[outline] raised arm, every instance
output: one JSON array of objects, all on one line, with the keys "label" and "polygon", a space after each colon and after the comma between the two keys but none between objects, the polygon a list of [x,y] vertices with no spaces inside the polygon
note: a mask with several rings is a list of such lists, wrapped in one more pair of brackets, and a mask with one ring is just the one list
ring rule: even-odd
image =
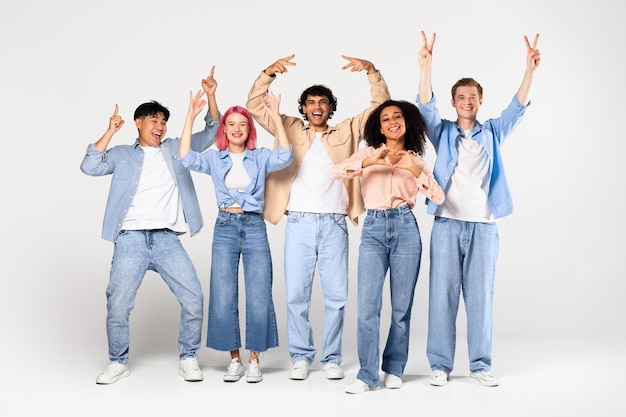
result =
[{"label": "raised arm", "polygon": [[201,84],[204,91],[206,93],[208,106],[208,111],[211,117],[216,120],[219,120],[219,112],[217,104],[216,99],[215,93],[217,88],[217,82],[214,78],[214,74],[215,66],[212,66],[210,74],[207,78],[202,80]]},{"label": "raised arm", "polygon": [[421,104],[427,104],[432,98],[432,85],[431,81],[432,59],[432,51],[436,37],[436,33],[433,33],[431,37],[430,43],[428,42],[424,31],[421,31],[422,42],[423,44],[418,54],[418,60],[420,68],[419,95],[419,100]]},{"label": "raised arm", "polygon": [[540,53],[538,48],[537,50],[537,45],[539,34],[536,34],[532,46],[531,46],[527,36],[524,36],[527,51],[526,64],[526,68],[521,85],[518,90],[517,95],[519,102],[524,106],[529,103],[534,82],[534,77],[536,69],[539,67],[540,61]]},{"label": "raised arm", "polygon": [[189,95],[190,99],[189,106],[180,140],[179,153],[179,157],[182,159],[189,151],[191,147],[191,140],[193,124],[196,117],[202,110],[207,101],[201,99],[202,95],[202,91],[198,91],[194,96],[190,90]]},{"label": "raised arm", "polygon": [[276,73],[284,73],[288,72],[288,67],[297,65],[291,60],[295,57],[295,53],[286,57],[279,59],[264,69],[257,78],[249,91],[246,107],[253,117],[265,130],[274,135],[276,131],[273,119],[269,116],[265,102],[270,85],[276,78]]},{"label": "raised arm", "polygon": [[351,57],[344,55],[340,55],[345,59],[349,61],[349,63],[343,66],[342,69],[349,69],[353,72],[359,72],[365,69],[369,75],[377,71],[374,65],[369,61],[362,59]]},{"label": "raised arm", "polygon": [[281,100],[281,95],[276,96],[273,92],[268,91],[267,96],[265,103],[269,116],[273,120],[276,127],[275,138],[275,149],[277,144],[287,150],[290,150],[290,146],[285,129],[281,121],[281,117],[279,109],[280,104]]},{"label": "raised arm", "polygon": [[119,131],[123,124],[124,124],[124,120],[118,114],[119,108],[117,103],[115,106],[114,114],[110,117],[108,129],[106,131],[102,136],[95,144],[96,149],[100,152],[105,152],[114,134]]}]

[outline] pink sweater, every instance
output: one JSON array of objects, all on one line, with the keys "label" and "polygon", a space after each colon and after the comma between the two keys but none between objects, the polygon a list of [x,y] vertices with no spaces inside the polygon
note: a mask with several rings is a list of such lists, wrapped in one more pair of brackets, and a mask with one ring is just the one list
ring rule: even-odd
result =
[{"label": "pink sweater", "polygon": [[435,179],[426,162],[418,155],[412,152],[412,160],[422,172],[417,178],[409,170],[382,165],[373,165],[362,169],[362,161],[376,153],[376,149],[370,146],[356,152],[351,156],[333,167],[330,174],[333,179],[341,179],[357,177],[361,177],[361,189],[366,209],[385,209],[398,207],[406,203],[412,209],[415,204],[417,194],[421,193],[436,204],[441,204],[444,200],[444,192]]}]

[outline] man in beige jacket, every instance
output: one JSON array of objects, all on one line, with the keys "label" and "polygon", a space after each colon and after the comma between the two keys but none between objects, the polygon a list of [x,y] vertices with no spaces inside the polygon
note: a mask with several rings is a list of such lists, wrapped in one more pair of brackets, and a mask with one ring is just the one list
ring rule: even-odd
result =
[{"label": "man in beige jacket", "polygon": [[[284,265],[287,300],[287,329],[289,353],[294,366],[289,375],[292,380],[305,380],[316,354],[309,314],[313,280],[317,266],[321,281],[324,304],[324,316],[321,364],[328,379],[341,379],[345,376],[341,368],[344,313],[348,291],[348,233],[346,215],[356,226],[359,217],[365,210],[358,179],[340,181],[332,180],[328,172],[334,164],[341,162],[357,150],[369,114],[380,104],[390,98],[386,82],[371,62],[341,55],[349,62],[341,69],[349,69],[353,72],[367,71],[371,97],[370,106],[360,113],[333,126],[327,125],[337,108],[337,100],[329,88],[322,85],[313,85],[303,91],[299,100],[299,108],[302,118],[282,114],[281,118],[294,153],[294,159],[289,167],[269,175],[266,181],[264,216],[270,223],[277,224],[284,214],[288,216],[284,246]],[[293,54],[275,62],[262,71],[249,92],[247,107],[255,119],[265,130],[274,136],[276,129],[263,103],[269,88],[277,74],[287,73],[287,66],[295,66]]]}]

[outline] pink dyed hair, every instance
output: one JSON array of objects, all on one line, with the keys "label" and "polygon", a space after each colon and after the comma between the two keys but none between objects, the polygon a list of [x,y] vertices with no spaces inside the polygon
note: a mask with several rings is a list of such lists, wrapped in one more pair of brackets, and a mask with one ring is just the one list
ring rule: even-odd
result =
[{"label": "pink dyed hair", "polygon": [[225,150],[228,146],[228,139],[224,129],[226,120],[231,113],[238,113],[247,118],[250,128],[248,137],[246,141],[246,148],[252,150],[256,148],[257,134],[253,118],[252,117],[248,110],[240,106],[232,106],[222,116],[215,138],[215,145],[220,150]]}]

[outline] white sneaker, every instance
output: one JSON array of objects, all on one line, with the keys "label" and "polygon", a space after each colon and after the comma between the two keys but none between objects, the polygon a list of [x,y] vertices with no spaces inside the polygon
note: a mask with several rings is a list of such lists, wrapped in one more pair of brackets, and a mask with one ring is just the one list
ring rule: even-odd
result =
[{"label": "white sneaker", "polygon": [[257,360],[252,360],[248,365],[248,371],[246,379],[246,381],[250,383],[254,383],[261,382],[263,379],[259,364]]},{"label": "white sneaker", "polygon": [[115,361],[111,361],[103,372],[99,374],[96,380],[96,384],[111,384],[116,382],[120,379],[128,377],[130,374],[130,372],[127,364],[123,364],[119,362]]},{"label": "white sneaker", "polygon": [[187,358],[180,360],[179,365],[179,375],[183,377],[185,381],[194,382],[198,382],[203,380],[203,375],[198,363],[197,356],[192,358]]},{"label": "white sneaker", "polygon": [[384,384],[386,388],[391,389],[397,389],[402,387],[403,386],[403,382],[401,378],[393,374],[385,374],[384,379]]},{"label": "white sneaker", "polygon": [[490,373],[490,371],[480,371],[478,372],[474,372],[470,374],[471,377],[476,379],[482,384],[486,386],[493,387],[498,386],[499,382],[497,378]]},{"label": "white sneaker", "polygon": [[323,371],[324,369],[326,379],[333,380],[343,379],[345,375],[344,374],[344,373],[338,364],[334,363],[327,363],[327,364],[323,366]]},{"label": "white sneaker", "polygon": [[226,382],[234,382],[239,381],[241,377],[245,374],[245,369],[243,365],[236,359],[232,359],[227,369],[227,372],[222,379]]},{"label": "white sneaker", "polygon": [[307,379],[309,372],[309,363],[304,360],[300,360],[295,362],[294,366],[290,372],[289,378],[293,380],[303,380]]},{"label": "white sneaker", "polygon": [[370,387],[364,382],[358,379],[357,379],[352,383],[350,384],[345,387],[345,392],[351,394],[358,394],[366,392],[370,390]]},{"label": "white sneaker", "polygon": [[430,385],[437,386],[443,386],[447,384],[448,382],[448,373],[442,370],[434,370],[432,375],[430,376],[429,381]]}]

